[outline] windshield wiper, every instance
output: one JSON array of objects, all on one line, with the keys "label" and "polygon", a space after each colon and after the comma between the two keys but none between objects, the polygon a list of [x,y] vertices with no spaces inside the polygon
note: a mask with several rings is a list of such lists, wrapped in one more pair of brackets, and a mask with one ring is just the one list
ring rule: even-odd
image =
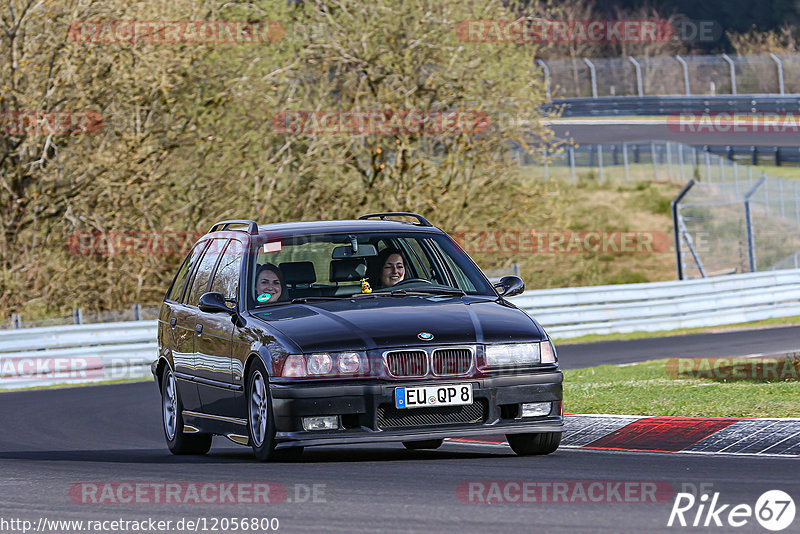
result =
[{"label": "windshield wiper", "polygon": [[291,303],[304,303],[310,301],[321,301],[338,300],[346,297],[342,296],[307,296],[303,297],[298,297],[291,300]]},{"label": "windshield wiper", "polygon": [[421,288],[410,290],[398,289],[391,291],[391,296],[421,296],[438,295],[459,296],[463,296],[467,294],[462,290],[453,288]]}]

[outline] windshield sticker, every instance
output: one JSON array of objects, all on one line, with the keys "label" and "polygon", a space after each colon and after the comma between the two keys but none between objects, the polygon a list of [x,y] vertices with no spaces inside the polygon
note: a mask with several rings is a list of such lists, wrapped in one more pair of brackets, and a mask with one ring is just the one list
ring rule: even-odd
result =
[{"label": "windshield sticker", "polygon": [[260,302],[268,302],[272,295],[268,293],[264,293],[257,296],[257,301]]},{"label": "windshield sticker", "polygon": [[279,241],[275,242],[269,242],[264,244],[262,248],[263,253],[274,253],[282,251],[282,243]]}]

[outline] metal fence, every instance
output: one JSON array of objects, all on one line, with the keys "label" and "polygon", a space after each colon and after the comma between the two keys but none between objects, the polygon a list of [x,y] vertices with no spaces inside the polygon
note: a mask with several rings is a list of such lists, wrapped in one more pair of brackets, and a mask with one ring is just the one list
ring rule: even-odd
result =
[{"label": "metal fence", "polygon": [[788,54],[732,55],[715,55],[673,56],[610,58],[580,58],[539,61],[550,94],[555,98],[661,95],[716,95],[800,93],[800,54]]},{"label": "metal fence", "polygon": [[[700,167],[704,164],[706,152],[702,149],[674,142],[660,141],[602,144],[560,147],[556,153],[544,151],[539,155],[533,155],[521,148],[514,152],[518,164],[529,174],[546,180],[553,179],[564,179],[576,184],[581,180],[595,180],[601,183],[608,181],[668,181],[684,183],[693,178],[700,178],[705,170]],[[743,166],[736,161],[726,160],[726,165],[732,165],[741,168],[740,173],[753,173],[752,168]],[[772,157],[767,161],[774,161],[774,153],[762,149],[758,154],[761,158]],[[715,164],[721,157],[710,155]]]},{"label": "metal fence", "polygon": [[137,304],[126,310],[94,312],[86,312],[79,308],[73,309],[71,313],[57,315],[29,317],[16,313],[12,314],[8,321],[0,324],[0,330],[53,326],[90,324],[148,320],[157,319],[161,306],[144,306]]},{"label": "metal fence", "polygon": [[667,181],[684,184],[692,181],[692,186],[675,207],[676,238],[681,243],[678,252],[678,277],[699,277],[800,267],[800,179],[771,177],[757,171],[750,164],[799,164],[798,149],[771,149],[752,147],[709,147],[699,148],[672,142],[653,141],[645,143],[628,143],[564,147],[559,154],[546,154],[549,163],[541,165],[537,159],[521,150],[515,152],[522,170],[534,179],[560,179],[576,184],[580,181],[614,182],[635,181]]},{"label": "metal fence", "polygon": [[797,265],[800,242],[800,180],[770,177],[765,174],[753,176],[752,172],[743,173],[741,168],[729,160],[706,153],[700,166],[702,181],[690,183],[685,194],[674,207],[677,232],[680,238],[679,259],[679,276],[704,276],[793,268]]}]

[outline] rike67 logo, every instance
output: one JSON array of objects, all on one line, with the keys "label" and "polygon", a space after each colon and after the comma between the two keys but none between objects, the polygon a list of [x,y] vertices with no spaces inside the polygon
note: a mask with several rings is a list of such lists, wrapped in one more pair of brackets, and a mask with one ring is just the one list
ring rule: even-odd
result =
[{"label": "rike67 logo", "polygon": [[771,490],[762,494],[756,501],[754,506],[743,503],[737,504],[721,503],[720,498],[720,493],[716,492],[710,497],[708,493],[704,493],[698,498],[692,493],[678,493],[671,511],[667,526],[696,527],[709,527],[709,526],[738,528],[748,524],[753,518],[764,528],[771,531],[782,531],[791,525],[795,518],[796,508],[792,497],[780,490]]}]

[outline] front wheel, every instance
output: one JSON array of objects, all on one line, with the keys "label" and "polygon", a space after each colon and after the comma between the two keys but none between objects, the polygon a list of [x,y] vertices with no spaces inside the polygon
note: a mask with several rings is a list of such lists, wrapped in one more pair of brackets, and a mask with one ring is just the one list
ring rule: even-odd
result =
[{"label": "front wheel", "polygon": [[531,455],[547,455],[557,450],[561,440],[562,432],[548,432],[544,433],[514,434],[506,436],[508,442],[513,451],[518,455],[522,456]]},{"label": "front wheel", "polygon": [[402,442],[405,448],[409,450],[417,450],[434,449],[438,449],[443,443],[444,439],[429,439],[431,440],[406,441]]},{"label": "front wheel", "polygon": [[212,441],[212,434],[185,434],[182,413],[183,407],[178,394],[175,377],[171,369],[166,365],[162,378],[162,415],[163,427],[168,447],[171,453],[178,455],[186,455],[193,454],[200,455],[205,454],[209,451]]},{"label": "front wheel", "polygon": [[247,387],[248,423],[251,444],[254,454],[259,461],[266,461],[275,458],[275,436],[276,432],[272,410],[271,396],[267,379],[267,374],[263,364],[260,360],[256,360],[248,373]]}]

